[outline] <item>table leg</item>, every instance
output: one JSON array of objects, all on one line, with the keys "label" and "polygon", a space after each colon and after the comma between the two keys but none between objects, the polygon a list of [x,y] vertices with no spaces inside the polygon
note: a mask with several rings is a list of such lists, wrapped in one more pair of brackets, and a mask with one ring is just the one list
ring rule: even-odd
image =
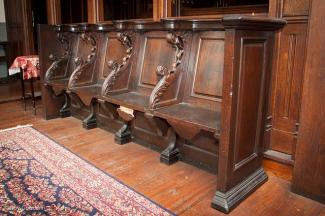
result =
[{"label": "table leg", "polygon": [[35,116],[36,114],[36,105],[34,92],[33,77],[32,78],[31,76],[30,81],[31,95],[32,99],[34,114]]},{"label": "table leg", "polygon": [[23,70],[24,69],[20,68],[20,72],[21,84],[22,95],[22,99],[24,104],[24,109],[26,112],[26,101],[25,92],[25,88],[23,74]]}]

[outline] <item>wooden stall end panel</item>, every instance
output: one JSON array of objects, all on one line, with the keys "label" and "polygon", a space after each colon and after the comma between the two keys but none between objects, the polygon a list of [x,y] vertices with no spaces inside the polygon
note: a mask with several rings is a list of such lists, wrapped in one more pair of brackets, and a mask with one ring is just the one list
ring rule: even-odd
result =
[{"label": "wooden stall end panel", "polygon": [[[227,213],[268,178],[262,166],[262,161],[264,124],[266,120],[265,112],[267,107],[269,83],[271,73],[270,62],[270,52],[272,48],[273,38],[272,34],[265,32],[247,32],[231,30],[226,30],[225,58],[221,126],[221,135],[219,147],[219,157],[218,180],[217,191],[212,203],[212,207]],[[232,59],[236,59],[235,63]]]},{"label": "wooden stall end panel", "polygon": [[[47,25],[38,25],[38,40],[39,38],[38,47],[39,53],[43,54],[39,56],[40,68],[40,79],[42,84],[41,87],[42,94],[43,114],[45,119],[51,119],[59,117],[59,111],[58,111],[61,107],[64,100],[63,97],[55,97],[52,91],[52,88],[44,85],[44,77],[47,70],[50,66],[52,62],[49,60],[49,56],[54,50],[58,50],[57,47],[59,47],[57,40],[56,33],[54,30],[53,26]],[[53,43],[49,43],[50,40]]]}]

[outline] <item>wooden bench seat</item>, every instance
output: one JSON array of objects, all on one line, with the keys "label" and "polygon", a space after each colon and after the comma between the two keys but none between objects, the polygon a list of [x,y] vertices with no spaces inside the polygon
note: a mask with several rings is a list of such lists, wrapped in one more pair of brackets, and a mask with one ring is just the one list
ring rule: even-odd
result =
[{"label": "wooden bench seat", "polygon": [[98,83],[94,84],[80,87],[76,87],[71,90],[71,92],[73,92],[77,94],[78,95],[82,95],[82,100],[85,104],[89,105],[90,104],[92,99],[96,98],[100,98],[101,96],[101,94],[102,84],[99,84]]},{"label": "wooden bench seat", "polygon": [[69,78],[65,78],[61,79],[53,79],[51,80],[49,85],[53,87],[54,88],[63,89],[61,90],[66,90],[67,86],[68,86]]},{"label": "wooden bench seat", "polygon": [[135,110],[143,112],[145,111],[145,107],[148,107],[149,101],[149,95],[145,95],[135,91],[130,92],[112,95],[108,96],[110,97],[105,98],[105,100],[114,104],[121,105],[119,106],[131,107]]},{"label": "wooden bench seat", "polygon": [[213,133],[220,131],[221,111],[221,105],[217,106],[216,110],[211,110],[198,107],[188,103],[179,103],[179,104],[168,106],[169,107],[159,109],[159,111],[155,112],[155,116],[170,120],[171,121],[181,121],[189,125],[194,125],[198,127],[203,130],[209,131]]}]

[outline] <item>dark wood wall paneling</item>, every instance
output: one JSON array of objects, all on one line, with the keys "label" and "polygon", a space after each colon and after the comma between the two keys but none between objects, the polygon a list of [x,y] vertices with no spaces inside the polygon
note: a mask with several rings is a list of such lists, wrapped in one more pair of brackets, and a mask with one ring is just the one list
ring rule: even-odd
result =
[{"label": "dark wood wall paneling", "polygon": [[61,6],[61,22],[64,23],[74,23],[87,22],[88,20],[87,0],[61,0],[60,4]]},{"label": "dark wood wall paneling", "polygon": [[5,0],[4,2],[6,17],[7,33],[9,45],[9,62],[13,61],[16,56],[24,55],[37,54],[37,45],[36,28],[36,24],[47,24],[46,7],[46,1],[28,0]]},{"label": "dark wood wall paneling", "polygon": [[308,30],[308,36],[306,54],[306,62],[304,68],[304,75],[302,99],[300,125],[296,150],[295,164],[293,177],[292,190],[300,194],[309,196],[325,203],[325,130],[325,105],[324,101],[325,85],[325,31],[324,27],[325,19],[325,5],[323,0],[313,0],[311,6],[311,13]]},{"label": "dark wood wall paneling", "polygon": [[153,0],[123,0],[119,1],[113,0],[103,0],[104,14],[104,20],[110,20],[129,19],[150,18],[154,17],[153,16]]},{"label": "dark wood wall paneling", "polygon": [[269,0],[192,0],[190,1],[176,0],[172,2],[173,10],[172,14],[175,16],[194,16],[207,15],[226,14],[249,13],[268,13],[268,6]]},{"label": "dark wood wall paneling", "polygon": [[48,0],[46,1],[47,11],[47,16],[48,24],[54,25],[55,24],[60,24],[61,22],[61,7],[60,0]]},{"label": "dark wood wall paneling", "polygon": [[266,123],[265,144],[265,156],[288,164],[293,164],[297,140],[299,125],[300,108],[305,55],[309,6],[309,0],[280,0],[271,2],[270,9],[270,15],[276,16],[286,19],[288,23],[277,35],[276,40],[277,41],[276,52],[273,70],[272,94],[269,106],[269,111],[268,122]]},{"label": "dark wood wall paneling", "polygon": [[31,2],[27,0],[5,0],[4,2],[6,17],[7,32],[9,48],[8,58],[11,63],[16,56],[30,54],[34,53],[33,35],[32,24],[32,16],[30,12],[31,10]]}]

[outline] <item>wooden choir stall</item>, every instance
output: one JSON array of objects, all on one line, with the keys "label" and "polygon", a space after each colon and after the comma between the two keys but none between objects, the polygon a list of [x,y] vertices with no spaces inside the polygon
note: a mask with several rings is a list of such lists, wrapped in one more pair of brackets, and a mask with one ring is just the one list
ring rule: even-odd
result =
[{"label": "wooden choir stall", "polygon": [[144,20],[129,20],[86,24],[40,25],[38,29],[41,76],[44,114],[46,119],[71,116],[79,118],[86,129],[99,127],[115,133],[116,144],[126,144],[132,141],[149,147],[161,152],[160,161],[168,165],[181,160],[215,173],[218,178],[215,195],[212,201],[212,207],[227,213],[258,187],[268,179],[262,166],[263,150],[263,135],[267,119],[267,107],[269,99],[275,33],[286,24],[285,20],[256,16],[227,16],[217,19],[166,18],[160,21]]}]

